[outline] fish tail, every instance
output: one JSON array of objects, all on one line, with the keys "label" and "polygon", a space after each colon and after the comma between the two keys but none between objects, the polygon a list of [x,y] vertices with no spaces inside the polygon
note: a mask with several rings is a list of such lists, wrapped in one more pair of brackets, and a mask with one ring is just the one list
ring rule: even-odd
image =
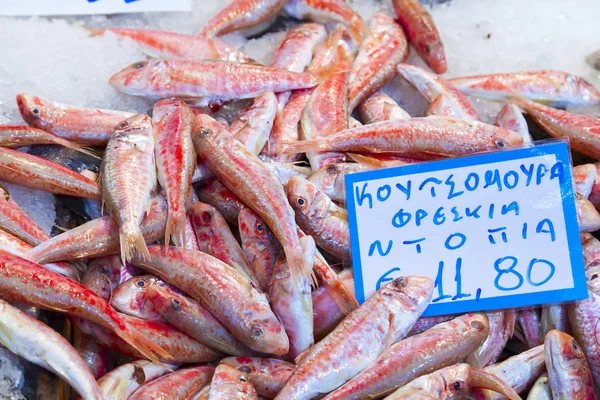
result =
[{"label": "fish tail", "polygon": [[304,141],[282,142],[281,144],[282,146],[281,153],[286,154],[293,154],[311,152],[326,150],[326,146],[323,140],[306,140]]},{"label": "fish tail", "polygon": [[172,239],[176,246],[183,247],[185,243],[186,229],[186,215],[180,211],[170,211],[168,214],[165,232],[165,245],[167,246],[169,243],[169,239]]},{"label": "fish tail", "polygon": [[314,265],[314,270],[322,283],[326,291],[338,306],[341,311],[346,315],[355,310],[359,305],[354,295],[346,286],[343,282],[322,257],[317,253]]},{"label": "fish tail", "polygon": [[[300,264],[297,269],[298,276],[307,276],[312,286],[316,288],[318,284],[314,270],[316,247],[315,241],[309,234],[300,238],[299,241],[302,252],[301,253]],[[292,267],[292,263],[288,263],[290,268],[292,279],[294,278],[294,268]]]},{"label": "fish tail", "polygon": [[116,332],[118,336],[129,344],[151,361],[168,368],[164,363],[169,361],[173,358],[170,353],[144,335],[138,330],[125,321],[126,329],[120,329]]},{"label": "fish tail", "polygon": [[120,234],[120,238],[121,258],[124,264],[125,263],[130,261],[136,253],[146,260],[150,259],[150,254],[146,245],[145,240],[138,226],[134,229],[121,229]]},{"label": "fish tail", "polygon": [[348,25],[348,32],[353,41],[358,45],[360,45],[364,39],[368,38],[371,34],[369,29],[367,25],[363,19],[359,16],[355,15],[351,20]]}]

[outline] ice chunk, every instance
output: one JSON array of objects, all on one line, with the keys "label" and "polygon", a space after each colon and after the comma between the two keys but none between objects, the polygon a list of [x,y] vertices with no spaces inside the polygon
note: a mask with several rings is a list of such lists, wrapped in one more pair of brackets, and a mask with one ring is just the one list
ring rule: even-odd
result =
[{"label": "ice chunk", "polygon": [[20,391],[23,385],[24,381],[23,365],[21,359],[5,348],[0,345],[0,399],[9,400],[25,400],[26,398]]}]

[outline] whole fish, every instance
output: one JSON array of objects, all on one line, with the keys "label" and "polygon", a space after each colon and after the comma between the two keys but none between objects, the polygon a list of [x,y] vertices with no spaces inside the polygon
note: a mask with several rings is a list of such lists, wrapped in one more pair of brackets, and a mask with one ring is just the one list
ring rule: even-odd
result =
[{"label": "whole fish", "polygon": [[0,147],[14,148],[32,145],[45,144],[53,144],[63,146],[88,155],[94,155],[94,153],[83,148],[79,145],[40,129],[28,126],[4,125],[0,125]]},{"label": "whole fish", "polygon": [[110,301],[113,291],[119,286],[121,279],[121,271],[122,263],[118,256],[112,255],[114,256],[97,257],[89,263],[88,268],[81,279],[81,283],[86,287],[105,299],[106,301]]},{"label": "whole fish", "polygon": [[449,81],[443,79],[434,74],[416,66],[407,64],[398,64],[397,71],[400,75],[417,89],[429,102],[432,102],[441,95],[445,96],[444,100],[452,106],[454,117],[472,121],[479,121],[481,118],[466,96],[462,93]]},{"label": "whole fish", "polygon": [[541,70],[537,71],[525,71],[462,77],[449,79],[458,89],[465,93],[495,100],[506,99],[516,94],[530,100],[548,103],[573,104],[600,104],[600,92],[594,86],[578,76],[561,71],[549,70]]},{"label": "whole fish", "polygon": [[587,362],[597,386],[600,384],[600,344],[597,335],[597,328],[600,317],[600,266],[589,266],[586,272],[586,280],[588,292],[588,298],[577,302],[572,303],[567,305],[570,323],[573,331],[573,335],[581,347],[586,356]]},{"label": "whole fish", "polygon": [[133,113],[92,108],[87,108],[55,102],[43,99],[37,96],[22,93],[17,95],[16,100],[21,116],[29,125],[49,132],[59,137],[81,145],[92,146],[106,146],[117,124],[126,119],[132,117]]},{"label": "whole fish", "polygon": [[268,398],[274,398],[288,380],[295,368],[295,364],[276,359],[252,357],[229,357],[221,360],[221,364],[225,364],[233,367],[247,374],[258,395]]},{"label": "whole fish", "polygon": [[[32,249],[32,246],[4,231],[0,229],[0,249],[12,254],[25,258],[25,254]],[[80,273],[75,266],[65,263],[49,263],[42,266],[50,270],[77,281],[80,279]]]},{"label": "whole fish", "polygon": [[432,17],[422,4],[417,0],[393,0],[392,3],[396,14],[400,23],[404,29],[409,41],[426,64],[437,74],[442,74],[447,72],[447,62],[445,56],[444,47],[440,36]]},{"label": "whole fish", "polygon": [[217,131],[213,120],[209,117],[200,115],[196,117],[193,130],[193,141],[200,158],[204,160],[223,184],[241,199],[245,204],[259,215],[271,229],[282,245],[291,271],[292,279],[302,275],[312,276],[312,267],[304,258],[300,241],[296,229],[293,210],[289,204],[282,185],[273,174],[258,157],[249,152],[226,131]]},{"label": "whole fish", "polygon": [[134,40],[137,44],[142,52],[154,58],[176,58],[239,62],[242,63],[252,63],[254,60],[236,48],[216,38],[203,35],[192,35],[156,30],[124,28],[108,28],[106,29],[90,29],[93,36],[100,35],[104,35],[107,31],[119,36],[128,38]]},{"label": "whole fish", "polygon": [[198,186],[197,191],[198,197],[201,202],[208,204],[216,208],[225,218],[230,224],[237,225],[238,215],[241,209],[245,208],[245,203],[220,182],[217,178],[213,177],[204,182]]},{"label": "whole fish", "polygon": [[158,378],[168,373],[177,366],[173,365],[159,365],[146,360],[137,360],[120,366],[107,374],[98,380],[98,384],[105,399],[113,399],[117,400],[126,399],[137,390],[141,386]]},{"label": "whole fish", "polygon": [[127,400],[145,400],[149,399],[160,400],[186,400],[211,381],[213,375],[216,367],[207,365],[189,368],[181,369],[171,373],[145,384],[135,391]]},{"label": "whole fish", "polygon": [[412,118],[408,120],[383,121],[340,132],[336,134],[316,140],[305,141],[287,144],[286,153],[300,153],[310,151],[339,151],[385,153],[423,153],[437,155],[455,156],[519,145],[522,143],[522,137],[517,133],[475,121],[466,121],[454,118],[434,117]]},{"label": "whole fish", "polygon": [[31,219],[19,206],[11,197],[7,190],[0,186],[0,228],[5,231],[22,240],[31,246],[35,246],[45,241],[50,239],[50,235],[48,234]]},{"label": "whole fish", "polygon": [[118,90],[124,93],[157,99],[178,96],[188,99],[193,99],[197,105],[206,105],[212,102],[221,102],[241,99],[252,98],[267,91],[277,92],[314,87],[322,80],[311,73],[296,73],[274,68],[251,64],[197,60],[169,59],[154,59],[139,62],[127,67],[110,78],[109,83]]},{"label": "whole fish", "polygon": [[466,358],[465,362],[475,368],[480,369],[496,362],[507,343],[514,333],[516,313],[512,310],[489,312],[487,315],[489,323],[489,332],[484,342]]},{"label": "whole fish", "polygon": [[[439,94],[434,100],[430,102],[429,106],[424,116],[440,116],[453,117],[462,114],[456,111],[455,105],[449,97],[443,94]],[[501,126],[496,124],[494,125]]]},{"label": "whole fish", "polygon": [[[213,362],[221,358],[223,354],[214,349],[204,345],[169,325],[158,322],[148,321],[124,314],[120,314],[123,320],[143,334],[146,339],[163,348],[169,353],[169,357],[160,357],[159,361],[177,363],[204,363]],[[97,342],[106,347],[128,356],[136,358],[144,358],[141,353],[108,330],[94,323],[80,318],[70,317],[72,321],[80,330],[94,338]]]},{"label": "whole fish", "polygon": [[326,400],[359,399],[381,397],[394,391],[420,376],[432,373],[439,369],[450,366],[459,362],[483,343],[487,335],[489,328],[488,320],[485,314],[466,314],[449,321],[440,324],[421,334],[407,338],[398,342],[382,353],[376,361],[355,377],[325,397]]},{"label": "whole fish", "polygon": [[519,107],[512,103],[507,103],[500,111],[496,117],[494,124],[503,128],[514,131],[522,135],[524,144],[532,143],[533,140],[529,132],[527,121],[525,120]]},{"label": "whole fish", "polygon": [[148,287],[154,284],[158,279],[150,275],[145,276],[136,276],[120,284],[114,291],[110,299],[110,303],[116,310],[125,314],[130,315],[149,321],[153,321],[165,323],[166,321],[162,316],[160,312],[156,310],[148,298],[147,291]]},{"label": "whole fish", "polygon": [[229,227],[223,216],[213,207],[204,203],[198,202],[193,204],[190,210],[193,228],[196,234],[199,250],[215,257],[229,265],[239,269],[244,274],[258,287],[260,285],[245,257],[244,253]]},{"label": "whole fish", "polygon": [[88,367],[71,344],[55,331],[39,321],[4,301],[0,299],[0,343],[14,353],[37,365],[42,367],[54,373],[67,382],[84,400],[102,400],[102,396],[94,377]]},{"label": "whole fish", "polygon": [[212,36],[217,36],[237,31],[241,31],[248,36],[253,36],[267,29],[284,5],[285,0],[234,0],[228,4],[218,13],[208,21],[200,33],[201,35]]},{"label": "whole fish", "polygon": [[54,272],[48,270],[37,264],[22,258],[0,250],[0,295],[3,299],[13,302],[21,303],[49,310],[66,313],[70,316],[83,318],[100,325],[127,343],[149,359],[156,360],[159,356],[168,360],[169,354],[163,349],[148,339],[112,308],[107,301],[81,284]]},{"label": "whole fish", "polygon": [[[348,313],[336,300],[336,297],[328,287],[322,285],[317,289],[312,292],[313,314],[313,321],[315,340],[319,341],[330,333]],[[339,273],[338,277],[344,286],[347,292],[354,293],[354,281],[351,269],[347,269]],[[318,261],[318,256],[315,260]]]},{"label": "whole fish", "polygon": [[277,108],[277,98],[275,94],[269,91],[262,94],[255,98],[252,105],[242,110],[236,119],[227,130],[241,143],[251,152],[257,155],[261,153],[268,139],[273,126]]},{"label": "whole fish", "polygon": [[527,100],[519,99],[512,100],[522,109],[530,115],[532,119],[538,123],[547,133],[556,138],[568,138],[570,144],[573,149],[596,159],[600,158],[600,120],[590,116],[575,114],[560,110]]},{"label": "whole fish", "polygon": [[[485,367],[483,371],[496,376],[511,387],[516,393],[522,393],[531,387],[537,379],[545,370],[544,346],[539,346],[511,357],[502,362]],[[495,400],[506,399],[503,395],[496,393],[492,390],[487,390],[483,388],[477,388],[471,394],[472,400]]]},{"label": "whole fish", "polygon": [[591,400],[596,399],[594,383],[590,370],[587,364],[585,355],[581,347],[573,337],[567,334],[557,330],[552,330],[546,335],[544,343],[545,351],[546,363],[552,394],[552,398],[556,400]]},{"label": "whole fish", "polygon": [[238,224],[242,250],[247,260],[263,291],[267,291],[278,255],[282,252],[281,246],[270,229],[260,217],[253,211],[248,208],[243,208],[238,215]]},{"label": "whole fish", "polygon": [[350,235],[346,210],[334,204],[331,199],[306,179],[299,177],[291,177],[288,186],[288,199],[296,213],[296,221],[303,230],[314,238],[317,245],[331,255],[346,262],[351,261],[350,240]]},{"label": "whole fish", "polygon": [[[196,164],[196,156],[191,137],[191,126],[195,117],[190,109],[181,99],[173,98],[156,102],[153,109],[152,123],[155,143],[155,155],[158,181],[165,192],[168,204],[168,214],[165,235],[167,243],[171,238],[176,245],[183,246],[186,240],[185,229],[187,205],[194,171]],[[146,159],[144,163],[150,163]]]},{"label": "whole fish", "polygon": [[74,340],[73,345],[82,359],[90,370],[96,380],[105,375],[115,367],[116,363],[116,353],[100,345],[91,337],[82,333],[77,329],[75,329]]},{"label": "whole fish", "polygon": [[289,343],[281,325],[271,310],[265,295],[251,285],[247,277],[236,269],[207,254],[191,250],[155,245],[149,247],[151,260],[135,259],[134,263],[187,293],[205,307],[242,342],[253,350],[269,354],[282,355],[288,353]]},{"label": "whole fish", "polygon": [[398,119],[408,119],[412,117],[404,110],[388,95],[381,91],[376,91],[365,99],[358,107],[358,111],[363,122],[363,123],[367,124],[389,120]]},{"label": "whole fish", "polygon": [[408,56],[408,44],[402,28],[389,16],[382,13],[374,13],[369,27],[371,35],[362,42],[352,68],[349,78],[348,97],[348,109],[350,113],[364,100],[371,94],[391,80],[396,74],[396,65],[405,61]]},{"label": "whole fish", "polygon": [[543,344],[543,336],[541,328],[540,311],[536,308],[527,308],[520,310],[517,314],[517,318],[526,344],[529,348],[533,348]]},{"label": "whole fish", "polygon": [[0,147],[0,179],[9,182],[21,185],[30,188],[46,191],[51,193],[95,199],[101,199],[101,192],[98,184],[94,181],[57,163],[19,151],[7,148]]},{"label": "whole fish", "polygon": [[288,265],[282,258],[275,263],[268,292],[270,304],[273,311],[277,316],[284,327],[290,343],[289,351],[284,358],[293,361],[295,358],[314,344],[313,315],[311,288],[310,282],[306,276],[300,276],[299,279],[292,279]]},{"label": "whole fish", "polygon": [[347,26],[350,34],[355,43],[360,44],[364,38],[369,36],[369,28],[361,17],[355,12],[350,7],[344,0],[288,0],[285,4],[284,9],[287,14],[297,19],[304,20],[306,19],[321,23],[338,22]]},{"label": "whole fish", "polygon": [[258,400],[258,396],[246,372],[241,371],[227,364],[219,364],[216,369],[213,378],[211,382],[208,396],[208,400],[236,399],[237,400]]},{"label": "whole fish", "polygon": [[504,382],[495,376],[482,370],[474,369],[467,364],[457,364],[436,371],[424,376],[419,377],[385,398],[387,400],[429,399],[432,400],[453,400],[468,399],[473,388],[485,388],[501,394],[507,397],[511,400],[521,400],[520,396]]},{"label": "whole fish", "polygon": [[132,259],[134,253],[139,253],[145,257],[149,257],[145,241],[140,228],[144,213],[151,198],[151,192],[156,185],[155,148],[154,135],[150,118],[145,115],[139,114],[120,123],[116,128],[107,146],[103,160],[101,172],[103,199],[110,214],[119,226],[119,233],[121,258],[124,263]]},{"label": "whole fish", "polygon": [[297,368],[288,382],[277,396],[276,400],[293,399],[299,400],[311,399],[318,395],[327,393],[337,388],[369,366],[376,358],[392,344],[405,335],[430,302],[433,289],[433,282],[430,278],[416,277],[405,277],[395,279],[375,293],[358,308],[347,316],[329,335],[309,349],[298,361]]},{"label": "whole fish", "polygon": [[533,386],[529,392],[527,400],[553,400],[550,385],[548,374],[544,372],[538,379]]},{"label": "whole fish", "polygon": [[345,180],[344,176],[347,174],[370,170],[370,168],[358,163],[333,163],[324,165],[310,176],[307,180],[326,195],[332,200],[337,201],[345,201]]},{"label": "whole fish", "polygon": [[227,354],[236,355],[247,355],[253,352],[242,344],[207,310],[196,301],[175,291],[162,281],[158,281],[146,287],[147,299],[169,324],[203,344]]},{"label": "whole fish", "polygon": [[[96,257],[120,253],[119,227],[116,221],[110,216],[106,216],[88,222],[52,238],[35,247],[27,253],[27,258],[40,263],[46,263],[61,260],[70,260],[92,256]],[[164,237],[167,214],[167,203],[165,198],[161,193],[150,201],[148,212],[141,222],[140,229],[145,239],[149,244]]]}]

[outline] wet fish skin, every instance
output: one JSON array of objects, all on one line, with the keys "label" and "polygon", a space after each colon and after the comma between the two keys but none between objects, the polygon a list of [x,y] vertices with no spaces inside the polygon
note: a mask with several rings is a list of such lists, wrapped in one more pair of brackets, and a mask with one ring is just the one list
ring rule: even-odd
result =
[{"label": "wet fish skin", "polygon": [[392,4],[399,21],[403,28],[409,41],[426,64],[437,74],[442,74],[447,72],[447,63],[443,44],[438,31],[432,18],[423,5],[417,0],[393,0]]},{"label": "wet fish skin", "polygon": [[581,347],[573,337],[557,330],[552,330],[546,335],[544,343],[546,363],[553,399],[558,400],[596,399],[593,379],[583,351]]},{"label": "wet fish skin", "polygon": [[541,320],[541,324],[542,334],[545,336],[551,329],[556,329],[566,333],[572,336],[572,330],[570,324],[567,306],[564,304],[556,304],[542,307]]},{"label": "wet fish skin", "polygon": [[37,365],[42,367],[56,374],[63,379],[85,399],[96,400],[102,400],[102,395],[93,375],[88,367],[71,344],[64,339],[61,335],[39,321],[0,299],[0,343],[14,353]]},{"label": "wet fish skin", "polygon": [[315,171],[307,180],[320,190],[332,200],[337,201],[345,201],[345,182],[344,177],[346,174],[370,170],[370,168],[357,163],[331,163],[322,166],[319,170]]},{"label": "wet fish skin", "polygon": [[272,21],[284,6],[285,0],[234,0],[228,4],[212,18],[206,23],[205,27],[201,30],[200,34],[207,36],[218,36],[237,31],[245,31],[246,35],[252,36],[266,30]]},{"label": "wet fish skin", "polygon": [[[93,220],[54,237],[35,247],[27,253],[27,258],[40,263],[45,263],[63,260],[71,260],[93,256],[97,257],[119,253],[120,249],[119,239],[119,226],[110,215]],[[147,243],[151,243],[164,237],[167,215],[167,204],[165,196],[160,194],[151,200],[148,212],[143,219],[140,228]]]},{"label": "wet fish skin", "polygon": [[[160,357],[158,361],[174,363],[207,363],[216,361],[224,355],[214,349],[204,345],[169,325],[158,322],[145,320],[124,314],[120,314],[123,320],[143,334],[146,339],[168,351],[169,357]],[[136,358],[145,358],[142,354],[110,331],[92,322],[75,317],[70,317],[71,321],[82,331],[92,337],[101,345],[128,356]]]},{"label": "wet fish skin", "polygon": [[32,145],[47,144],[51,144],[60,145],[86,154],[95,156],[94,153],[84,149],[76,143],[67,140],[54,135],[41,129],[28,126],[6,125],[0,125],[0,147],[15,148]]},{"label": "wet fish skin", "polygon": [[478,349],[477,349],[466,358],[465,362],[475,368],[480,369],[496,362],[509,339],[513,336],[516,320],[516,314],[514,310],[507,310],[503,311],[489,312],[487,314],[489,324],[489,331],[486,339]]},{"label": "wet fish skin", "polygon": [[226,354],[242,356],[253,353],[231,334],[210,312],[193,299],[179,293],[164,282],[159,280],[147,287],[147,297],[149,301],[168,323],[203,344]]},{"label": "wet fish skin", "polygon": [[105,299],[106,301],[110,301],[113,292],[118,286],[121,280],[121,261],[118,256],[113,255],[111,256],[99,257],[93,260],[88,264],[88,268],[81,279],[81,283],[86,287]]},{"label": "wet fish skin", "polygon": [[133,113],[111,110],[88,108],[60,103],[48,100],[29,94],[22,93],[17,95],[16,100],[21,116],[30,126],[44,130],[64,139],[71,141],[80,145],[93,146],[104,146],[108,143],[115,126],[122,121],[133,116]]},{"label": "wet fish skin", "polygon": [[430,278],[416,277],[397,278],[376,292],[357,309],[348,315],[330,334],[310,349],[297,364],[297,368],[290,379],[275,399],[280,400],[292,398],[299,400],[306,400],[333,390],[355,376],[367,367],[385,350],[393,343],[404,336],[429,303],[433,289],[433,282]]},{"label": "wet fish skin", "polygon": [[158,311],[154,308],[152,303],[148,300],[147,289],[157,281],[157,278],[151,275],[136,276],[120,284],[114,291],[110,299],[110,303],[117,311],[149,321],[165,323],[166,321]]},{"label": "wet fish skin", "polygon": [[296,228],[293,210],[289,204],[282,185],[274,175],[257,156],[249,152],[226,131],[216,131],[213,120],[208,116],[198,115],[194,123],[193,134],[193,141],[199,156],[210,167],[221,182],[262,218],[272,231],[282,245],[293,278],[303,274],[312,277],[312,266],[306,266]]},{"label": "wet fish skin", "polygon": [[533,348],[543,344],[543,337],[541,325],[541,314],[539,309],[535,308],[528,308],[518,311],[517,318],[527,345],[529,348]]},{"label": "wet fish skin", "polygon": [[252,286],[251,282],[236,269],[211,256],[200,252],[168,246],[153,245],[149,247],[151,260],[133,259],[135,264],[187,293],[205,307],[242,342],[253,350],[269,354],[282,355],[288,353],[289,343],[281,325],[273,313],[264,294]]},{"label": "wet fish skin", "polygon": [[147,247],[140,226],[152,192],[156,185],[155,148],[154,134],[150,118],[146,115],[138,114],[118,124],[105,150],[101,171],[102,196],[107,209],[119,226],[119,231],[121,258],[124,263],[131,260],[133,253],[138,252],[148,258]]},{"label": "wet fish skin", "polygon": [[98,324],[124,341],[148,358],[156,360],[160,356],[167,360],[169,356],[164,349],[151,342],[132,326],[110,306],[108,302],[98,295],[81,284],[68,278],[46,269],[40,265],[25,259],[0,250],[0,295],[7,301],[16,302],[54,311],[65,313],[72,317],[84,318]]},{"label": "wet fish skin", "polygon": [[[443,94],[439,94],[430,104],[424,116],[439,116],[454,117],[461,114],[460,112],[456,112],[454,103],[450,99],[449,97]],[[503,126],[496,124],[495,125],[503,127]]]},{"label": "wet fish skin", "polygon": [[76,328],[73,345],[89,369],[96,380],[105,375],[110,371],[113,370],[116,364],[116,353],[100,345],[91,337],[82,333]]},{"label": "wet fish skin", "polygon": [[303,230],[314,238],[317,245],[328,253],[341,260],[347,262],[351,260],[350,239],[347,212],[333,203],[331,199],[306,179],[299,177],[291,177],[288,186],[288,199],[296,214],[296,221]]},{"label": "wet fish skin", "polygon": [[267,91],[279,92],[314,87],[321,79],[310,73],[295,73],[283,70],[258,65],[216,61],[172,59],[154,59],[139,62],[125,68],[110,78],[109,84],[119,91],[127,94],[147,97],[155,99],[167,98],[175,96],[194,100],[196,105],[207,105],[211,102],[220,102],[251,98]]},{"label": "wet fish skin", "polygon": [[259,282],[247,261],[244,253],[229,227],[223,216],[213,206],[200,202],[195,202],[190,210],[190,214],[192,221],[193,228],[196,234],[199,250],[215,257],[227,264],[233,267],[238,268],[251,280],[256,287],[260,287]]},{"label": "wet fish skin", "polygon": [[277,108],[277,98],[275,94],[269,91],[262,94],[255,98],[252,104],[241,111],[237,118],[232,123],[228,130],[241,143],[251,152],[257,155],[261,153],[268,139],[273,126]]},{"label": "wet fish skin", "polygon": [[539,70],[537,71],[524,71],[453,78],[449,80],[458,88],[465,93],[492,99],[506,99],[516,94],[530,100],[553,104],[600,104],[600,91],[581,77],[560,71],[550,70]]},{"label": "wet fish skin", "polygon": [[93,35],[104,35],[107,31],[119,36],[133,39],[144,53],[154,58],[176,58],[193,59],[247,63],[251,63],[255,61],[238,49],[223,42],[217,38],[203,35],[190,35],[173,32],[169,32],[156,30],[123,28],[108,28],[106,29],[91,29]]},{"label": "wet fish skin", "polygon": [[226,364],[248,374],[248,378],[254,387],[258,395],[268,398],[274,398],[289,378],[296,367],[291,363],[276,359],[252,357],[229,357],[221,360],[221,364]]},{"label": "wet fish skin", "polygon": [[101,199],[101,194],[100,188],[96,182],[57,163],[19,151],[7,148],[0,147],[0,179],[9,182],[35,189],[46,191],[52,193],[94,199]]},{"label": "wet fish skin", "polygon": [[401,340],[382,353],[376,361],[355,377],[328,395],[323,399],[330,400],[375,398],[388,394],[407,384],[418,377],[455,364],[459,362],[484,342],[489,330],[489,324],[487,316],[481,312],[477,314],[467,314],[435,326],[426,332]]},{"label": "wet fish skin", "polygon": [[168,373],[170,368],[171,370],[177,367],[173,364],[162,366],[146,360],[138,360],[124,364],[113,370],[98,380],[99,387],[105,399],[128,399],[139,387],[160,377]]},{"label": "wet fish skin", "polygon": [[363,102],[358,105],[358,111],[364,124],[396,119],[408,119],[412,117],[404,110],[390,97],[382,91],[376,91],[366,98]]},{"label": "wet fish skin", "polygon": [[534,385],[529,392],[527,400],[553,400],[549,380],[548,374],[544,372],[537,380]]},{"label": "wet fish skin", "polygon": [[258,400],[258,396],[248,376],[248,374],[229,365],[225,364],[219,364],[216,369],[213,378],[211,382],[208,396],[208,400],[234,399],[243,400]]},{"label": "wet fish skin", "polygon": [[408,56],[408,44],[402,28],[389,16],[381,13],[375,13],[372,18],[369,27],[371,35],[362,42],[348,78],[349,82],[348,93],[349,100],[348,107],[349,114],[364,100],[376,90],[391,80],[396,74],[395,68],[397,64],[404,62]]},{"label": "wet fish skin", "polygon": [[257,279],[262,290],[267,291],[278,255],[282,252],[281,246],[270,229],[256,213],[248,208],[244,207],[240,212],[238,216],[238,224],[242,250],[253,272]]},{"label": "wet fish skin", "polygon": [[182,369],[175,371],[143,385],[130,396],[127,400],[143,400],[147,399],[164,400],[187,400],[200,389],[210,382],[215,370],[214,366],[205,365],[207,366],[201,366]]},{"label": "wet fish skin", "polygon": [[495,125],[520,133],[522,135],[524,144],[528,144],[534,142],[529,132],[527,121],[523,118],[522,111],[513,103],[507,103],[500,111],[496,117],[494,124]]},{"label": "wet fish skin", "polygon": [[183,246],[186,240],[186,234],[185,229],[188,200],[191,188],[192,178],[196,165],[196,156],[191,137],[191,126],[194,119],[194,115],[186,104],[177,97],[160,101],[154,104],[152,121],[155,143],[155,155],[158,181],[166,194],[169,208],[165,233],[166,241],[172,240],[176,245]]},{"label": "wet fish skin", "polygon": [[[322,285],[312,292],[313,312],[314,315],[313,320],[315,339],[318,342],[332,331],[347,314],[334,299],[327,287]],[[354,281],[351,269],[346,269],[338,274],[339,279],[350,293],[354,293]]]},{"label": "wet fish skin", "polygon": [[422,317],[417,320],[407,335],[407,337],[413,336],[421,333],[433,328],[437,325],[449,321],[458,316],[456,315],[444,315],[442,316],[426,317]]},{"label": "wet fish skin", "polygon": [[50,235],[40,228],[18,205],[10,196],[10,194],[5,189],[0,187],[0,228],[22,240],[31,246],[35,246],[49,239]]},{"label": "wet fish skin", "polygon": [[204,182],[196,188],[199,200],[204,203],[209,204],[217,209],[225,218],[228,222],[234,225],[237,225],[238,216],[241,209],[246,207],[242,200],[223,185],[217,178],[213,177]]}]

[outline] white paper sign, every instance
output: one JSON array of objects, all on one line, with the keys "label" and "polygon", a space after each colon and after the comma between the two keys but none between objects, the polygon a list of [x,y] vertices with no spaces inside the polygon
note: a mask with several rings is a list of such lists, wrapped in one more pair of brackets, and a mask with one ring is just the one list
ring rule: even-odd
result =
[{"label": "white paper sign", "polygon": [[432,302],[424,315],[437,315],[545,304],[585,298],[587,293],[574,198],[569,151],[566,142],[555,142],[534,147],[346,175],[346,184],[356,295],[361,303],[383,284],[399,276],[417,275],[431,277],[436,282]]},{"label": "white paper sign", "polygon": [[0,15],[9,16],[24,16],[75,15],[112,14],[119,13],[153,12],[162,11],[191,11],[191,0],[4,0],[0,2]]}]

